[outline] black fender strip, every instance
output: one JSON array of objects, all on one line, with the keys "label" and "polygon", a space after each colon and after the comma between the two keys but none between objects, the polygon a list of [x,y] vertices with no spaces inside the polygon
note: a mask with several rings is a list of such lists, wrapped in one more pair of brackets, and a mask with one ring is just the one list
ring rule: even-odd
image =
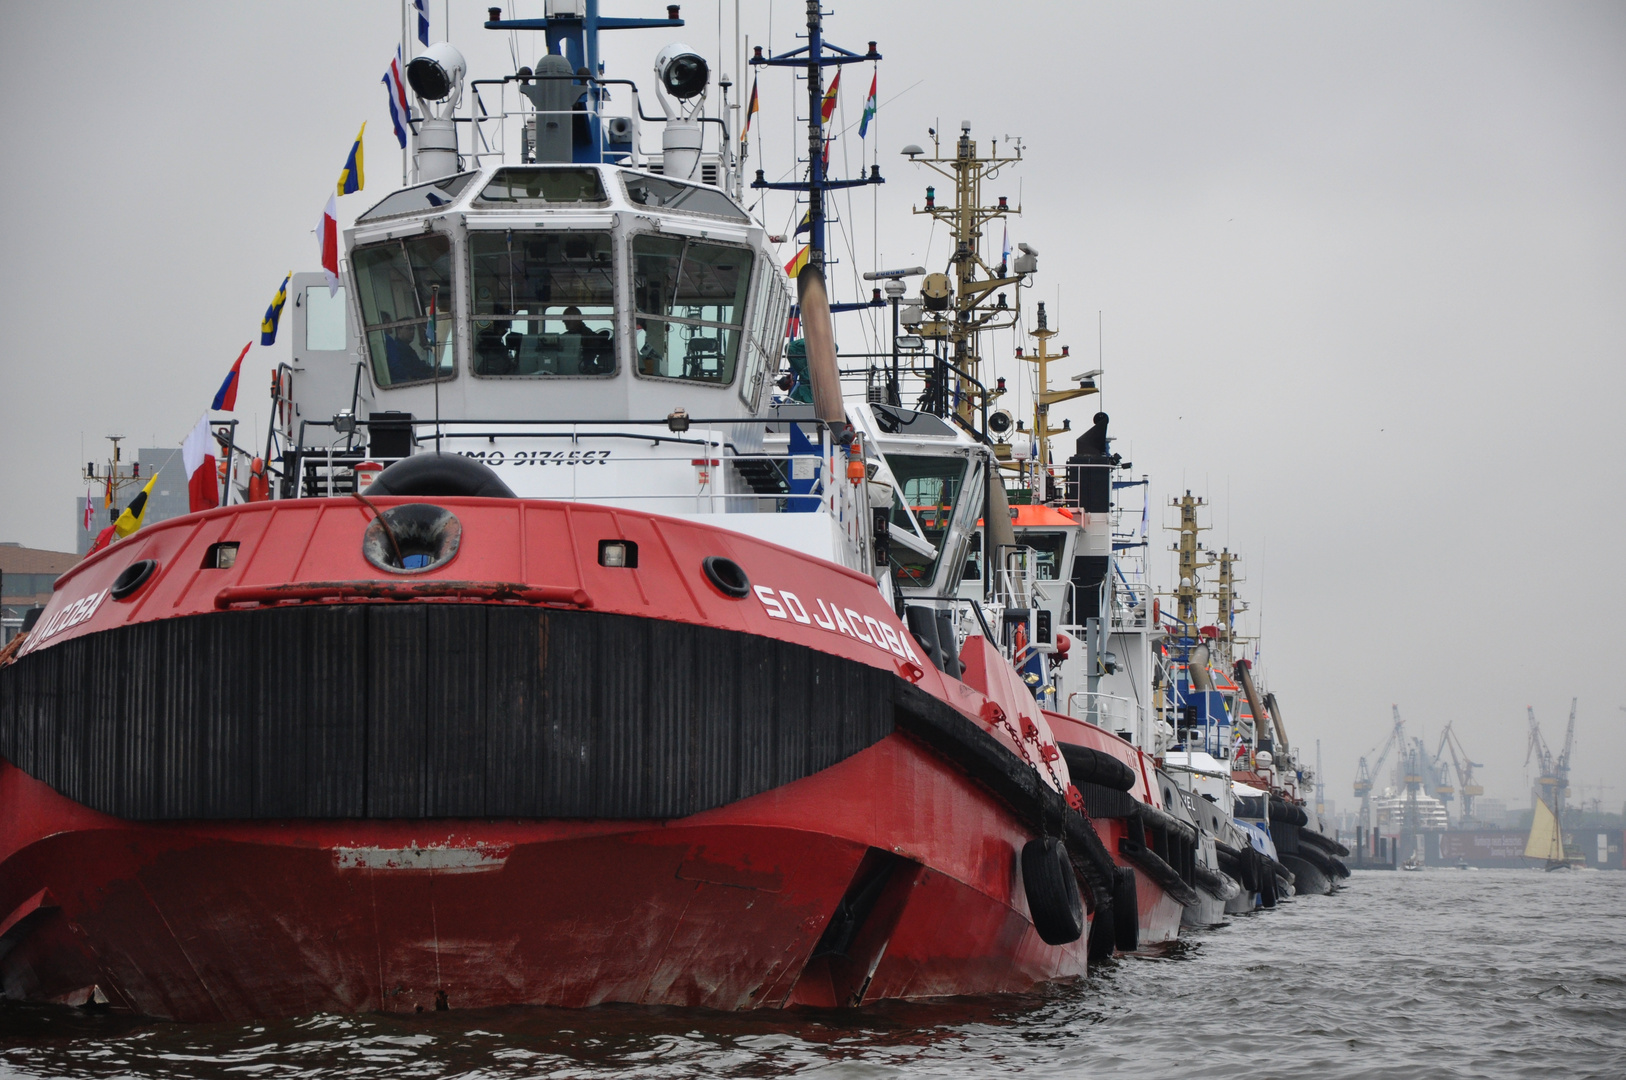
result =
[{"label": "black fender strip", "polygon": [[1195,869],[1196,884],[1218,900],[1228,901],[1238,895],[1242,889],[1240,883],[1229,875],[1198,863]]},{"label": "black fender strip", "polygon": [[1168,894],[1184,906],[1192,906],[1200,901],[1195,890],[1183,880],[1177,871],[1154,852],[1132,839],[1122,837],[1119,841],[1119,852],[1139,868]]},{"label": "black fender strip", "polygon": [[981,783],[1039,835],[1061,833],[1076,870],[1088,888],[1092,909],[1109,909],[1116,865],[1088,818],[1068,806],[1064,797],[1045,784],[1033,768],[1014,757],[1000,742],[970,719],[925,692],[909,686],[899,688],[895,697],[895,726],[910,735]]}]

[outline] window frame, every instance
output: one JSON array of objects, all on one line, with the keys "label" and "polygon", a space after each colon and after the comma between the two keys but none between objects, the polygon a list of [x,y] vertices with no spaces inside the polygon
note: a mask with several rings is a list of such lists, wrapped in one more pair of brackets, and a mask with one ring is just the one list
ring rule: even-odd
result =
[{"label": "window frame", "polygon": [[[458,345],[458,265],[459,239],[455,234],[431,230],[387,237],[356,246],[349,253],[349,278],[355,289],[355,306],[360,344],[367,361],[368,375],[376,390],[382,391],[454,381],[460,373],[460,349]],[[427,315],[371,325],[366,322],[363,275],[357,256],[394,244],[405,258],[415,301],[419,303],[416,272],[406,251],[407,244],[438,238],[448,245],[449,278],[440,294],[445,304],[444,314],[437,310],[437,335],[441,332],[440,322],[445,319],[447,329],[443,338],[437,336],[437,345],[450,345],[451,365],[443,371],[437,360],[432,366],[433,374],[424,378],[384,383],[380,381],[370,338],[372,331],[388,331],[406,325],[427,326]],[[387,370],[387,348],[384,361]]]},{"label": "window frame", "polygon": [[[741,356],[751,332],[748,322],[754,289],[753,278],[761,253],[747,241],[690,235],[686,232],[669,232],[656,229],[642,229],[626,233],[627,287],[627,312],[629,323],[628,345],[631,355],[631,369],[636,377],[653,381],[719,389],[732,388],[741,375]],[[681,241],[686,252],[690,244],[700,244],[739,251],[754,264],[745,274],[745,298],[739,305],[739,323],[727,323],[669,315],[650,315],[639,309],[635,280],[637,272],[637,242],[644,237]],[[639,361],[638,322],[646,319],[660,321],[670,325],[688,326],[734,332],[739,336],[728,379],[716,381],[643,372]]]},{"label": "window frame", "polygon": [[[524,228],[507,222],[497,227],[468,227],[464,234],[463,271],[466,275],[467,307],[466,325],[471,349],[470,375],[478,379],[551,383],[563,380],[610,380],[618,377],[626,365],[626,352],[623,347],[626,308],[632,302],[623,285],[623,268],[628,265],[629,254],[624,253],[613,223],[596,224],[570,223],[542,224],[533,220],[525,222]],[[590,374],[558,374],[536,373],[489,374],[478,370],[473,357],[478,330],[476,323],[479,317],[474,254],[475,237],[500,236],[510,232],[519,235],[591,235],[608,237],[610,253],[610,286],[612,311],[609,320],[612,324],[611,353],[614,362],[610,372]],[[509,321],[530,321],[516,319],[510,314]]]}]

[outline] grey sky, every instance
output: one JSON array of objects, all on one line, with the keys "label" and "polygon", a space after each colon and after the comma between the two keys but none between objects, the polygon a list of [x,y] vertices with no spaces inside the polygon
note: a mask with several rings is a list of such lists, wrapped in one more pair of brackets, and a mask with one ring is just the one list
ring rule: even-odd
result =
[{"label": "grey sky", "polygon": [[[969,119],[978,138],[1021,134],[1028,159],[988,194],[1020,195],[1026,211],[1011,232],[1043,253],[1034,298],[1053,304],[1080,366],[1094,366],[1097,310],[1105,313],[1105,405],[1122,448],[1163,499],[1187,487],[1212,501],[1210,543],[1243,553],[1253,625],[1263,616],[1263,666],[1297,740],[1322,739],[1331,799],[1348,806],[1355,758],[1385,736],[1391,701],[1431,740],[1453,718],[1493,795],[1524,801],[1524,706],[1534,704],[1556,742],[1572,695],[1581,697],[1574,779],[1617,810],[1625,798],[1626,711],[1617,636],[1626,588],[1618,552],[1626,521],[1626,9],[1617,4],[896,4],[839,6],[827,32],[850,49],[879,41],[881,116],[870,137],[889,183],[840,203],[857,253],[836,274],[924,260],[930,231],[907,213],[932,179],[896,151]],[[314,269],[313,226],[359,124],[368,121],[368,191],[340,201],[347,219],[383,195],[400,170],[378,81],[400,31],[393,3],[282,3],[271,5],[8,4],[0,13],[9,61],[1,71],[3,174],[0,400],[0,539],[68,549],[79,467],[114,429],[141,445],[177,445],[209,399],[287,269]],[[684,32],[640,31],[607,39],[608,74],[648,81],[651,58],[671,36],[716,52],[716,5],[687,3]],[[486,4],[452,3],[452,34],[478,77],[511,71],[507,37],[476,29]],[[789,166],[794,88],[784,72],[764,76],[760,117],[770,176]],[[238,416],[263,424],[269,371],[286,343],[246,360]],[[855,125],[870,72],[863,64],[844,76],[843,117]],[[771,45],[787,49],[804,5],[778,0]],[[767,45],[768,7],[745,3],[744,30]],[[664,5],[627,1],[606,13],[660,15]],[[855,131],[834,156],[858,164]],[[769,204],[771,229],[790,215],[784,202]],[[542,49],[522,36],[522,63]]]}]

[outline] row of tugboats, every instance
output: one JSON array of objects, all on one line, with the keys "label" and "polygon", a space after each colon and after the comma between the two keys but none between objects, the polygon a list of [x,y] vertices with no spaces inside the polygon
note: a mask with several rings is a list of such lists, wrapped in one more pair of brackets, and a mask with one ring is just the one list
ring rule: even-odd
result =
[{"label": "row of tugboats", "polygon": [[[947,225],[952,256],[908,297],[907,274],[878,273],[894,310],[892,353],[844,372],[823,272],[828,191],[819,124],[827,68],[881,58],[828,45],[816,0],[799,49],[751,60],[806,78],[810,147],[796,183],[748,183],[707,63],[669,46],[655,65],[664,119],[651,121],[632,83],[604,78],[596,34],[605,29],[682,26],[669,19],[602,19],[593,0],[486,25],[545,32],[537,67],[466,85],[461,56],[431,47],[407,66],[421,117],[414,121],[415,181],[362,213],[345,236],[337,289],[320,274],[294,275],[291,359],[278,367],[261,493],[228,486],[226,506],[147,526],[83,561],[0,662],[0,985],[8,998],[104,1003],[138,1013],[205,1022],[318,1013],[614,1002],[728,1008],[851,1007],[888,999],[1023,991],[1155,947],[1183,929],[1331,889],[1348,871],[1299,795],[1306,776],[1235,632],[1234,558],[1198,544],[1198,499],[1179,499],[1179,576],[1170,611],[1149,583],[1145,478],[1133,479],[1098,414],[1064,461],[1053,460],[1050,406],[1096,392],[1098,371],[1050,390],[1053,330],[1023,304],[1037,254],[986,251],[991,223],[1016,211],[980,193],[998,171],[1015,166],[968,126],[950,144],[905,150],[948,179],[919,212]],[[1017,421],[983,380],[985,342],[1000,328],[1032,332],[1034,416]],[[808,237],[794,280],[742,193],[752,187],[796,199]],[[608,85],[631,86],[631,116],[610,116]]]}]

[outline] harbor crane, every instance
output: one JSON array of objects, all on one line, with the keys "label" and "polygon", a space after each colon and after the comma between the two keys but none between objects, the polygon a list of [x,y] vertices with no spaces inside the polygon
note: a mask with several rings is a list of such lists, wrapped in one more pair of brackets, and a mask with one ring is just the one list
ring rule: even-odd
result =
[{"label": "harbor crane", "polygon": [[1380,771],[1389,752],[1398,745],[1404,754],[1405,738],[1404,725],[1396,705],[1392,705],[1394,726],[1380,750],[1376,748],[1368,753],[1375,758],[1369,770],[1367,756],[1360,758],[1353,793],[1361,799],[1361,822],[1367,827],[1371,827],[1370,795],[1373,785],[1372,776]]},{"label": "harbor crane", "polygon": [[[1446,724],[1441,735],[1440,746],[1435,756],[1435,765],[1444,773],[1443,755],[1449,754],[1451,768],[1455,775],[1457,783],[1457,791],[1461,796],[1461,809],[1458,824],[1466,824],[1474,820],[1474,799],[1483,794],[1483,787],[1475,781],[1473,770],[1484,765],[1472,761],[1454,730],[1454,721]],[[1441,792],[1449,790],[1447,786],[1441,786]]]},{"label": "harbor crane", "polygon": [[1563,803],[1567,794],[1569,766],[1578,699],[1573,698],[1562,753],[1555,759],[1543,737],[1532,706],[1527,706],[1529,729],[1526,765],[1534,758],[1539,771],[1538,780],[1539,796],[1562,824]]}]

